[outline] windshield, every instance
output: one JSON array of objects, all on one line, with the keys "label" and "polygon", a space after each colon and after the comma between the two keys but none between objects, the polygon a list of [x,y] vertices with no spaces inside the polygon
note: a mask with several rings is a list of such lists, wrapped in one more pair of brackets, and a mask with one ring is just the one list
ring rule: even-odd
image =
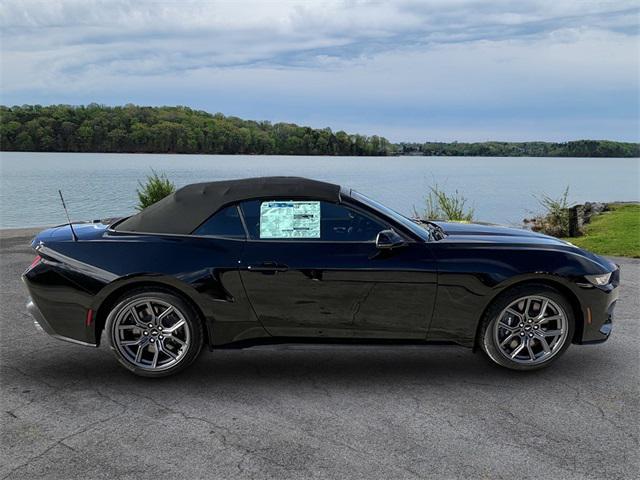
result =
[{"label": "windshield", "polygon": [[428,224],[420,224],[374,200],[373,200],[354,190],[351,190],[351,198],[380,212],[414,233],[424,240],[428,241],[432,239],[431,233],[428,227]]}]

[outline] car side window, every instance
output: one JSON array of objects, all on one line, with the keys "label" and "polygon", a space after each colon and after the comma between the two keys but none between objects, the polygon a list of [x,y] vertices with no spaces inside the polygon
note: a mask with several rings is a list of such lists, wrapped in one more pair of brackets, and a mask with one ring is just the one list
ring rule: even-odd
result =
[{"label": "car side window", "polygon": [[358,241],[362,242],[375,241],[377,234],[386,228],[386,226],[368,216],[365,215],[345,206],[326,202],[322,202],[321,236],[324,241]]},{"label": "car side window", "polygon": [[245,201],[240,204],[250,239],[273,240],[282,240],[329,241],[338,242],[342,241],[359,242],[375,241],[377,234],[386,228],[383,224],[346,206],[322,201],[264,199]]},{"label": "car side window", "polygon": [[232,205],[224,208],[213,215],[194,231],[192,235],[205,236],[218,236],[234,238],[245,238],[245,231],[236,205]]}]

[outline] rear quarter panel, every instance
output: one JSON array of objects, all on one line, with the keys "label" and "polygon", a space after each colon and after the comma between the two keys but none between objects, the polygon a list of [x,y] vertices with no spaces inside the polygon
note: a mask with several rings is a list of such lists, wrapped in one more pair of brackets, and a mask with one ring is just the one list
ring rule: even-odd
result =
[{"label": "rear quarter panel", "polygon": [[[263,331],[253,314],[244,292],[237,269],[245,241],[172,235],[140,235],[108,231],[95,239],[78,241],[48,241],[35,247],[48,259],[42,268],[26,274],[30,292],[43,312],[54,324],[63,324],[67,336],[91,343],[99,343],[100,328],[106,314],[102,306],[138,285],[162,285],[177,290],[192,301],[205,319],[211,342],[214,319],[217,328],[216,340],[223,342],[242,336],[244,331],[252,331],[252,335],[259,336]],[[87,308],[96,312],[96,320],[93,325],[86,325]]]}]

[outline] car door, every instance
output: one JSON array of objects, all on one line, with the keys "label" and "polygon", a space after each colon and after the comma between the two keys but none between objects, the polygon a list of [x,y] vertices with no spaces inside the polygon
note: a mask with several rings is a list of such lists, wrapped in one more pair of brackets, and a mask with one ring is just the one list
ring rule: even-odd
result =
[{"label": "car door", "polygon": [[402,247],[392,250],[378,251],[375,240],[378,233],[390,226],[383,220],[349,206],[322,201],[270,199],[244,201],[240,205],[248,236],[240,271],[245,290],[256,314],[267,331],[273,336],[294,337],[369,338],[425,338],[433,307],[436,287],[436,267],[424,243],[409,241]]}]

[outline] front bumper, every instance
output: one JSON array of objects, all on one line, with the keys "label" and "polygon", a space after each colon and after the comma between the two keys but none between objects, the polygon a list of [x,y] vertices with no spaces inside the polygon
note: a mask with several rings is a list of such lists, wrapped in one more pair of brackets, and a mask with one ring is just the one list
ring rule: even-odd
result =
[{"label": "front bumper", "polygon": [[604,342],[608,339],[612,332],[613,328],[613,322],[614,310],[617,300],[614,300],[608,307],[603,315],[592,315],[591,320],[587,317],[582,338],[578,343],[583,344],[596,344]]},{"label": "front bumper", "polygon": [[576,343],[583,344],[591,344],[602,343],[608,339],[613,329],[613,323],[614,311],[619,295],[619,287],[620,271],[619,268],[614,271],[611,284],[601,287],[592,286],[587,288],[582,287],[579,296],[581,301],[583,322],[582,331],[577,331]]}]

